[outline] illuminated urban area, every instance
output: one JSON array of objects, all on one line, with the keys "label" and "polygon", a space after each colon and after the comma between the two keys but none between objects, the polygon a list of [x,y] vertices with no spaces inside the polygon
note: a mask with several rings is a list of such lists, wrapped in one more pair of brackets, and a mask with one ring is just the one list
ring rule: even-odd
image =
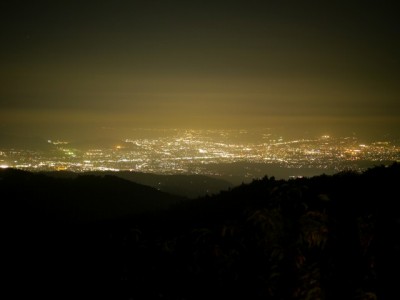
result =
[{"label": "illuminated urban area", "polygon": [[338,172],[346,169],[361,170],[369,165],[378,165],[387,162],[400,161],[400,147],[395,142],[382,140],[366,143],[353,136],[343,137],[335,137],[326,135],[311,139],[289,139],[266,132],[260,132],[258,136],[251,136],[251,133],[244,130],[233,131],[217,130],[212,131],[194,130],[174,130],[152,138],[126,138],[113,145],[93,148],[80,146],[80,148],[74,146],[72,142],[56,140],[46,140],[47,150],[0,149],[0,164],[2,168],[15,168],[33,171],[44,171],[65,170],[77,172],[96,171],[120,171],[124,170],[140,172],[163,174],[189,174],[224,175],[214,166],[224,164],[239,163],[260,164],[264,165],[273,164],[285,168],[305,169],[310,168],[334,170]]}]

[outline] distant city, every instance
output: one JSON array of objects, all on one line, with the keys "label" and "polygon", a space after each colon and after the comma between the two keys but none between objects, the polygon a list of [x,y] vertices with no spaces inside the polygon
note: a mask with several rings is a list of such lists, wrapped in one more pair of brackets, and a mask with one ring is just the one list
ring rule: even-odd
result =
[{"label": "distant city", "polygon": [[[69,141],[48,139],[46,143],[47,150],[32,150],[11,148],[5,149],[0,149],[0,167],[5,168],[15,168],[33,171],[57,171],[64,170],[76,172],[99,171],[130,171],[161,174],[196,174],[220,176],[228,176],[227,172],[217,166],[239,163],[267,167],[271,165],[287,169],[297,170],[296,175],[301,176],[308,169],[325,170],[336,172],[350,169],[360,171],[370,166],[383,164],[400,160],[400,147],[396,142],[384,139],[366,143],[353,136],[336,137],[327,135],[305,139],[290,139],[272,134],[268,131],[255,133],[244,130],[173,130],[160,132],[151,132],[153,137],[127,137],[112,145],[105,145],[96,147],[77,145]],[[258,177],[260,172],[252,172],[252,167],[247,167],[245,177]]]}]

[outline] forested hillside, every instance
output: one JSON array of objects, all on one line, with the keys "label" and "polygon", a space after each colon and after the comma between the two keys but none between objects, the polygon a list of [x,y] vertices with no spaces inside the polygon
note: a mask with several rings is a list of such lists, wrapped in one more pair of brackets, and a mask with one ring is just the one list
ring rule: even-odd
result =
[{"label": "forested hillside", "polygon": [[[26,180],[16,184],[3,170],[0,182],[2,190],[9,189],[12,181],[16,195],[2,197],[4,218],[7,222],[6,227],[7,269],[10,286],[15,286],[16,294],[37,295],[48,298],[127,299],[396,299],[398,295],[400,260],[400,215],[397,208],[400,197],[400,165],[394,164],[388,167],[376,167],[361,174],[350,172],[285,181],[266,177],[215,195],[193,200],[172,201],[169,209],[88,222],[83,224],[56,222],[56,218],[35,220],[35,203],[30,202],[31,216],[22,201],[10,205],[10,201],[19,201],[19,195],[29,195],[22,190],[34,189],[36,197],[43,192],[38,175],[26,174],[17,180]],[[89,182],[107,187],[114,192],[103,192],[94,196],[104,200],[115,192],[129,197],[120,179],[91,177],[70,181],[71,185],[87,186]],[[60,195],[64,193],[54,178],[52,192]],[[18,218],[18,211],[10,211],[10,207],[15,208],[19,205],[24,213]],[[86,194],[91,200],[86,204],[95,205],[96,201]],[[145,197],[145,191],[138,198]]]}]

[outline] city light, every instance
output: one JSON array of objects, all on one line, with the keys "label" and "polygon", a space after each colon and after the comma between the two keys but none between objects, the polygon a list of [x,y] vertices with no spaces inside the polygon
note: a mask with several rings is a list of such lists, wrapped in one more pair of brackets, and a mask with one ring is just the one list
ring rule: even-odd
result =
[{"label": "city light", "polygon": [[244,142],[236,137],[245,135],[240,131],[231,131],[217,130],[213,131],[191,130],[181,130],[169,135],[152,138],[137,138],[127,137],[114,146],[84,150],[74,148],[73,143],[59,142],[51,142],[52,149],[48,151],[36,151],[20,149],[0,149],[0,168],[8,167],[31,170],[68,170],[77,172],[90,171],[114,171],[127,170],[163,174],[211,174],[208,166],[216,164],[225,164],[241,162],[246,163],[277,164],[283,167],[300,169],[307,168],[332,169],[338,171],[350,168],[361,170],[361,162],[370,162],[370,164],[400,160],[400,147],[389,141],[380,141],[368,143],[361,141],[354,137],[335,137],[326,135],[313,139],[288,139],[270,134],[260,133],[260,138],[252,142]]}]

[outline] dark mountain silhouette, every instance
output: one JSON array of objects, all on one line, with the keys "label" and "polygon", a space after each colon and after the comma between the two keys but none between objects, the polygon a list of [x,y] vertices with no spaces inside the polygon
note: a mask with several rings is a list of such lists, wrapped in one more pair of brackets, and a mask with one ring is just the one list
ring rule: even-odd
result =
[{"label": "dark mountain silhouette", "polygon": [[[149,186],[170,194],[191,198],[196,198],[202,196],[216,194],[222,190],[226,190],[232,186],[232,184],[225,180],[202,175],[161,175],[146,173],[126,171],[112,172],[92,171],[83,173],[87,175],[103,176],[108,175],[119,177],[130,181]],[[55,171],[53,172],[44,172],[44,174],[54,177],[61,178],[73,178],[82,174],[65,171]]]},{"label": "dark mountain silhouette", "polygon": [[7,204],[8,213],[14,211],[19,214],[23,214],[25,218],[36,217],[36,213],[42,218],[57,221],[77,223],[119,218],[151,210],[164,209],[170,205],[184,199],[180,197],[167,194],[150,187],[139,184],[110,175],[99,176],[89,175],[83,175],[72,178],[54,178],[46,175],[11,169],[0,170],[0,185],[3,195],[7,195],[4,200]]},{"label": "dark mountain silhouette", "polygon": [[[397,299],[400,264],[400,214],[397,208],[400,197],[400,165],[395,163],[388,167],[380,166],[361,173],[349,172],[290,180],[278,180],[268,176],[215,195],[187,201],[179,201],[166,210],[98,222],[62,226],[48,219],[45,223],[35,220],[36,211],[25,210],[24,216],[33,215],[27,219],[20,217],[13,223],[9,210],[2,210],[6,221],[6,249],[11,248],[4,256],[9,263],[6,268],[14,291],[23,291],[24,296],[39,295],[43,298],[124,299],[333,299]],[[42,181],[49,182],[49,177],[8,170],[7,176],[3,171],[0,182],[2,187],[10,187],[10,172],[16,193],[28,194],[20,190],[35,190],[39,194],[44,194]],[[84,177],[68,181],[74,186],[87,186],[91,180],[115,190],[107,194],[107,187],[102,190],[105,199],[119,189],[123,195],[126,181],[116,178]],[[3,199],[3,208],[12,198],[21,210],[26,203],[18,202],[18,196]],[[54,185],[54,191],[62,192],[59,186]],[[56,287],[56,291],[49,290],[49,286]],[[59,181],[53,178],[53,184]]]}]

